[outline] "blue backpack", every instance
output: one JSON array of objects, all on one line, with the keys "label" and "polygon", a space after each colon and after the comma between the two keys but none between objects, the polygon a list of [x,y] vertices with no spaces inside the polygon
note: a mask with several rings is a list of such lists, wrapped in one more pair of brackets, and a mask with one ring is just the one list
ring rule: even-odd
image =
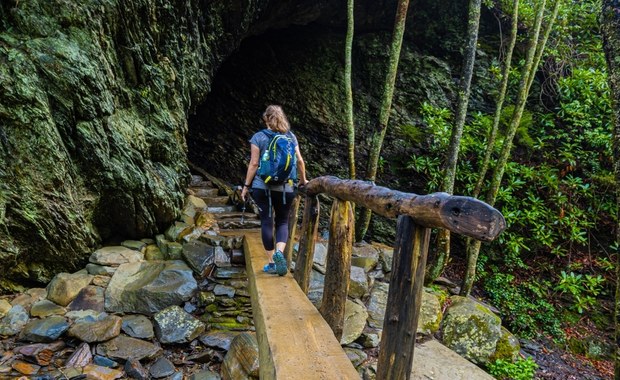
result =
[{"label": "blue backpack", "polygon": [[282,134],[266,129],[261,132],[266,134],[270,139],[267,149],[264,151],[259,163],[258,176],[268,185],[283,185],[289,182],[297,182],[296,160],[295,147],[291,133]]}]

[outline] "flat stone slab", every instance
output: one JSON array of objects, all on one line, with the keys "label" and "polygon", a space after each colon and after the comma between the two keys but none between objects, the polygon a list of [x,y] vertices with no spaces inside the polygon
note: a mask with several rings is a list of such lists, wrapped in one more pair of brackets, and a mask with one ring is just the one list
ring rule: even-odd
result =
[{"label": "flat stone slab", "polygon": [[122,246],[108,246],[99,249],[92,253],[89,259],[90,263],[92,263],[104,266],[116,266],[127,263],[137,262],[143,260],[143,255],[141,252]]},{"label": "flat stone slab", "polygon": [[483,370],[440,343],[436,340],[432,339],[423,343],[416,344],[415,348],[411,375],[411,379],[416,380],[427,380],[431,379],[440,380],[448,379],[453,380],[493,380],[494,378]]}]

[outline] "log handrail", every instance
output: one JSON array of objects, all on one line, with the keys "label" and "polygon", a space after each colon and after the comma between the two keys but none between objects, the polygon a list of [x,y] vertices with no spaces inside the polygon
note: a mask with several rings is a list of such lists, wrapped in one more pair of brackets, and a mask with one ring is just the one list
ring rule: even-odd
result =
[{"label": "log handrail", "polygon": [[[378,214],[391,218],[398,217],[397,230],[388,299],[377,366],[377,379],[410,379],[413,360],[414,345],[423,289],[425,263],[428,251],[430,228],[442,228],[483,241],[492,241],[506,228],[505,218],[498,210],[475,198],[438,193],[422,195],[397,191],[360,180],[344,180],[331,176],[324,176],[310,180],[302,191],[306,196],[294,277],[303,291],[307,294],[313,260],[320,206],[318,200],[318,194],[323,193],[336,198],[332,210],[324,296],[320,311],[338,339],[342,333],[345,305],[348,289],[351,257],[353,216],[349,202],[370,209]],[[297,219],[296,212],[291,218]]]},{"label": "log handrail", "polygon": [[484,241],[491,241],[507,227],[504,217],[498,210],[483,202],[471,197],[450,195],[446,193],[435,193],[427,195],[420,195],[392,190],[388,188],[377,186],[367,181],[355,180],[344,180],[331,176],[322,176],[309,181],[305,190],[308,195],[316,195],[320,193],[324,193],[333,197],[353,202],[357,205],[370,209],[376,213],[391,218],[401,215],[411,216],[416,224],[425,227],[433,227],[444,228],[456,233]]}]

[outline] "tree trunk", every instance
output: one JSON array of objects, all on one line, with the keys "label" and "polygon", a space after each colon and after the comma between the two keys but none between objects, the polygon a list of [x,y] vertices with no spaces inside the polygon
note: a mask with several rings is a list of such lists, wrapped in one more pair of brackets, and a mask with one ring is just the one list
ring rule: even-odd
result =
[{"label": "tree trunk", "polygon": [[354,0],[348,0],[347,4],[348,16],[347,31],[345,43],[345,57],[344,80],[344,84],[346,96],[346,109],[348,136],[349,179],[355,179],[356,175],[355,160],[355,129],[353,117],[353,100],[351,79],[352,73],[352,46],[354,31]]},{"label": "tree trunk", "polygon": [[[372,135],[366,175],[367,180],[375,182],[377,173],[379,159],[383,141],[388,124],[400,54],[404,32],[409,0],[399,0],[396,14],[389,59],[388,71],[386,75],[385,85],[379,115],[379,123]],[[371,210],[363,208],[360,212],[360,217],[356,225],[356,241],[362,240],[365,235],[369,225],[371,216]]]},{"label": "tree trunk", "polygon": [[[444,180],[442,184],[441,191],[451,194],[453,193],[458,157],[467,111],[476,54],[479,26],[481,7],[481,0],[470,0],[469,5],[467,36],[467,43],[464,54],[463,68],[458,99],[457,110],[453,126],[448,153],[445,165]],[[437,255],[429,267],[429,277],[427,281],[432,281],[440,275],[449,257],[450,251],[450,231],[441,229],[438,233],[439,237],[438,242]]]},{"label": "tree trunk", "polygon": [[[620,107],[620,63],[617,58],[617,55],[620,50],[620,4],[614,0],[603,0],[602,4],[601,23],[601,29],[603,37],[603,47],[606,58],[608,70],[608,80],[610,84],[614,114],[614,140],[613,151],[616,185],[616,191],[618,211],[617,219],[618,223],[616,227],[616,240],[620,245]],[[616,342],[614,362],[615,370],[614,380],[620,380],[620,253],[616,252],[616,285],[614,315],[615,342]]]},{"label": "tree trunk", "polygon": [[513,7],[510,41],[506,54],[502,71],[502,80],[496,106],[492,127],[489,133],[484,157],[480,168],[478,181],[473,192],[472,197],[477,198],[482,188],[486,175],[494,148],[496,138],[506,93],[511,65],[512,56],[516,42],[518,29],[518,14],[519,0],[514,0]]},{"label": "tree trunk", "polygon": [[[488,204],[494,205],[504,172],[507,163],[509,158],[513,140],[521,120],[531,85],[546,44],[556,18],[561,0],[556,0],[552,13],[547,23],[543,38],[539,42],[540,31],[543,23],[546,0],[542,0],[537,11],[535,22],[534,31],[526,56],[526,62],[523,69],[514,113],[511,119],[505,140],[496,166],[493,172],[491,184],[485,199]],[[481,245],[469,240],[466,250],[468,256],[466,272],[461,287],[460,295],[465,296],[470,293],[475,278],[476,266]]]}]

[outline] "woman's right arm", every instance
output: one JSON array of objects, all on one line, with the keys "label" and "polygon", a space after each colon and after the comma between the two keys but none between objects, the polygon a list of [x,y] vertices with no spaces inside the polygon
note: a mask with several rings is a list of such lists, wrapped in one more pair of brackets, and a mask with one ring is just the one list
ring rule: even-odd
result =
[{"label": "woman's right arm", "polygon": [[246,176],[241,195],[242,198],[245,202],[246,195],[251,185],[259,165],[259,161],[260,151],[259,147],[251,143],[251,156],[247,171]]}]

